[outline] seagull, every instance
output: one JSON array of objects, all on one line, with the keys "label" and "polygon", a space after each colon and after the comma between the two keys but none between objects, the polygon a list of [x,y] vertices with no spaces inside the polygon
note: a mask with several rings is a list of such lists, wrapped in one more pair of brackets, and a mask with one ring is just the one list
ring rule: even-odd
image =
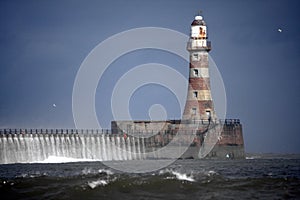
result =
[{"label": "seagull", "polygon": [[278,32],[280,32],[281,34],[282,30],[281,27],[280,29],[279,27]]},{"label": "seagull", "polygon": [[53,104],[53,107],[56,107],[56,104]]}]

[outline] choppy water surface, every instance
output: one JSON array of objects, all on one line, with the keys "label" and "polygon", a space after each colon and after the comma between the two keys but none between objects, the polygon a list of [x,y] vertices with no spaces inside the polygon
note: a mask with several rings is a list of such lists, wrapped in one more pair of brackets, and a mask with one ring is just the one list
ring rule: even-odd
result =
[{"label": "choppy water surface", "polygon": [[[51,163],[15,164],[0,165],[0,191],[1,199],[123,199],[121,200],[130,199],[251,199],[255,198],[264,199],[300,199],[300,155],[253,155],[244,160],[179,160],[165,168],[151,173],[141,174],[130,174],[110,169],[100,162]],[[125,162],[140,162],[138,161],[118,161],[113,164],[121,165]]]}]

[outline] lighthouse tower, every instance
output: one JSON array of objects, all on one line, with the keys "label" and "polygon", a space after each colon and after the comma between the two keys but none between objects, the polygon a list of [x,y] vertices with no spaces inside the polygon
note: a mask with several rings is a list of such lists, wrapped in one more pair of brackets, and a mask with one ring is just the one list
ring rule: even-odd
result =
[{"label": "lighthouse tower", "polygon": [[209,122],[216,119],[217,117],[215,113],[210,87],[209,66],[208,52],[211,50],[211,44],[208,40],[207,33],[207,27],[205,22],[202,16],[196,16],[194,20],[191,25],[191,29],[190,38],[187,44],[187,49],[190,53],[189,76],[189,82],[187,99],[184,112],[184,119],[201,120],[208,120]]}]

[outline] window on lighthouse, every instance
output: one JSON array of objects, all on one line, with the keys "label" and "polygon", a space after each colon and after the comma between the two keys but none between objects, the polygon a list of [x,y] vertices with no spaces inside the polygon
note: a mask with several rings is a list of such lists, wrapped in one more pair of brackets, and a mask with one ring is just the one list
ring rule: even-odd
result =
[{"label": "window on lighthouse", "polygon": [[194,69],[194,76],[198,77],[199,76],[199,72],[198,69]]},{"label": "window on lighthouse", "polygon": [[206,110],[206,113],[208,120],[211,116],[211,112],[208,110]]},{"label": "window on lighthouse", "polygon": [[196,115],[197,108],[196,110],[196,108],[192,108],[192,114],[195,115]]},{"label": "window on lighthouse", "polygon": [[196,98],[198,98],[198,92],[196,91],[193,92],[193,97]]},{"label": "window on lighthouse", "polygon": [[199,54],[195,53],[193,55],[194,60],[198,60],[198,55]]},{"label": "window on lighthouse", "polygon": [[197,53],[193,53],[192,56],[192,61],[200,61],[200,55]]}]

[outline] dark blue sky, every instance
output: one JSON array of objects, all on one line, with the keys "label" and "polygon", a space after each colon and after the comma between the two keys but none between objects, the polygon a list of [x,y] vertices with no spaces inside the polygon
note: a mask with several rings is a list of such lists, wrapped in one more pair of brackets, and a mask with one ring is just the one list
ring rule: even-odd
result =
[{"label": "dark blue sky", "polygon": [[[72,112],[72,90],[77,71],[85,58],[94,47],[107,38],[120,32],[133,28],[153,26],[173,29],[188,35],[190,30],[190,23],[200,8],[208,25],[209,38],[212,42],[213,49],[210,53],[221,72],[227,93],[227,118],[240,118],[244,126],[244,138],[247,152],[267,152],[300,153],[300,130],[299,126],[300,82],[299,76],[300,70],[300,14],[298,10],[300,5],[297,0],[228,0],[196,1],[162,0],[142,1],[138,0],[84,1],[10,1],[0,1],[0,127],[15,127],[19,128],[42,127],[47,128],[74,127]],[[126,65],[135,65],[154,61],[176,66],[186,64],[164,52],[146,50],[142,52],[136,52],[114,62],[115,67]],[[100,93],[102,85],[98,85],[96,97],[96,107],[99,112],[98,117],[104,127],[108,128],[111,114],[103,98],[111,94]],[[144,109],[134,105],[133,114],[134,118],[143,118]],[[168,100],[167,110],[175,110],[175,112],[167,117],[177,118],[176,108],[171,106],[173,100]],[[168,90],[160,88],[157,93],[165,99],[170,95]],[[142,100],[145,93],[142,89],[135,93],[136,100]],[[188,68],[184,68],[181,73],[186,74]],[[147,85],[143,90],[148,91]]]}]

